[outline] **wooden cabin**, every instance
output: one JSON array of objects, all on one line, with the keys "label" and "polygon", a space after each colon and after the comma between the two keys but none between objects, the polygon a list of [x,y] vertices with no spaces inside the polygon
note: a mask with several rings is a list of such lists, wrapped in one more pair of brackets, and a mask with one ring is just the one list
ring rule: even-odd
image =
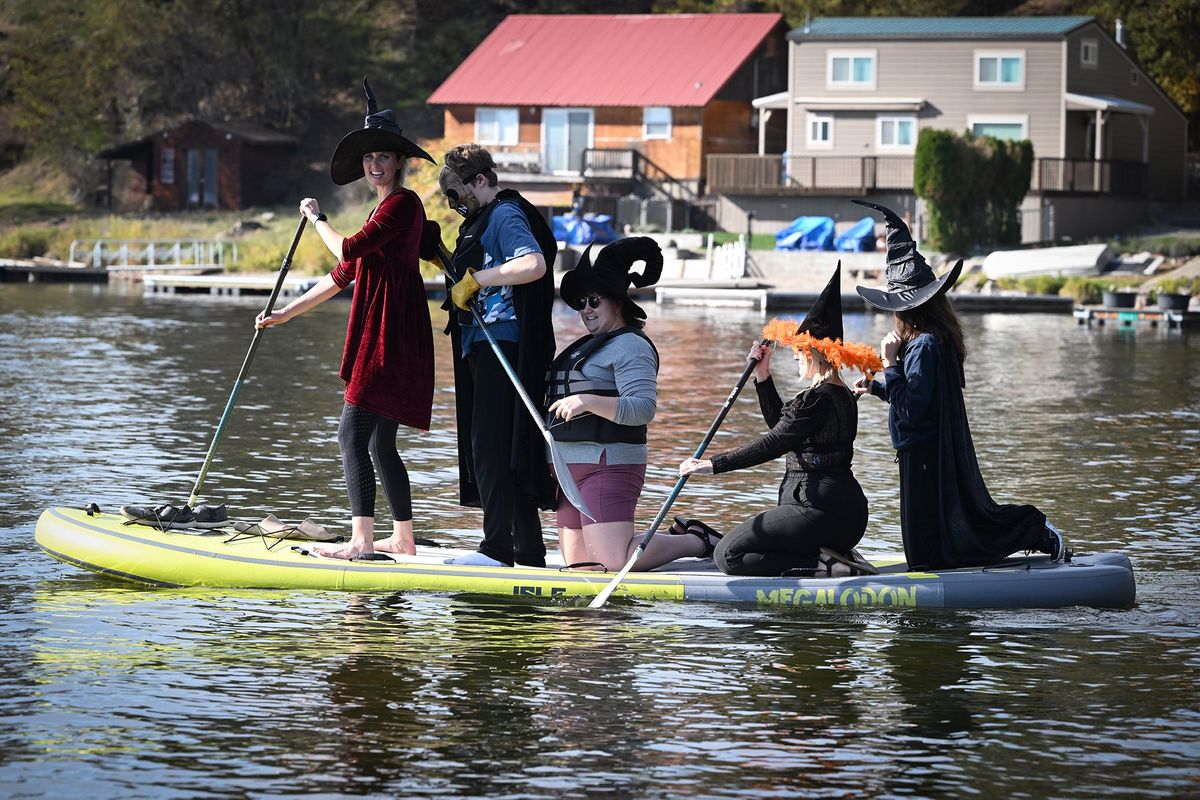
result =
[{"label": "wooden cabin", "polygon": [[[231,209],[235,210],[278,203],[285,199],[298,140],[294,137],[248,123],[208,122],[194,120],[99,152],[96,157],[108,161],[107,205],[111,208],[123,205],[115,195],[142,210],[172,211],[193,208]],[[130,168],[126,186],[115,187],[114,161],[128,161]]]},{"label": "wooden cabin", "polygon": [[515,15],[507,17],[430,96],[429,103],[444,106],[445,132],[448,142],[478,142],[494,153],[504,184],[516,188],[539,206],[570,206],[573,191],[582,188],[594,195],[605,185],[611,194],[666,188],[667,193],[702,195],[707,154],[755,151],[759,138],[753,98],[787,89],[787,27],[781,14],[728,14],[660,15]]}]

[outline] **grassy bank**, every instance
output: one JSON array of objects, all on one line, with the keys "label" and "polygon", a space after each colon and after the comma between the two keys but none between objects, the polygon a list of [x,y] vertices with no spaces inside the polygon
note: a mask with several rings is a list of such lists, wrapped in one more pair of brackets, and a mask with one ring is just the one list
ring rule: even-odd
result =
[{"label": "grassy bank", "polygon": [[[220,240],[237,244],[238,258],[236,265],[227,262],[227,271],[258,272],[277,270],[296,230],[299,197],[288,205],[232,211],[202,210],[111,214],[81,205],[66,175],[46,164],[24,164],[0,175],[0,258],[30,258],[38,256],[67,260],[72,241],[103,239],[124,240],[166,240],[189,239]],[[327,196],[318,197],[334,228],[346,236],[359,231],[375,201],[368,189],[359,182],[343,190],[330,186]],[[411,162],[407,185],[421,197],[429,217],[441,223],[444,240],[452,241],[459,218],[446,207],[436,189],[437,167],[425,161]],[[298,245],[291,270],[299,274],[322,274],[334,266],[334,258],[310,229]],[[429,153],[439,156],[446,150],[442,142],[423,142]],[[423,262],[422,270],[431,275],[437,270]]]}]

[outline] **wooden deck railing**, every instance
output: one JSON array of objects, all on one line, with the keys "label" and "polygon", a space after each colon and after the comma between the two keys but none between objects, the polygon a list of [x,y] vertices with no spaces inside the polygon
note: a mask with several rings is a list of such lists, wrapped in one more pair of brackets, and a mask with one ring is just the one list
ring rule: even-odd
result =
[{"label": "wooden deck railing", "polygon": [[[720,154],[707,156],[707,188],[709,193],[763,195],[863,194],[876,190],[911,190],[913,183],[913,158],[900,156],[830,156],[730,155]],[[1148,183],[1148,165],[1134,162],[1037,158],[1029,191],[1045,193],[1087,193],[1141,196],[1146,194]]]}]

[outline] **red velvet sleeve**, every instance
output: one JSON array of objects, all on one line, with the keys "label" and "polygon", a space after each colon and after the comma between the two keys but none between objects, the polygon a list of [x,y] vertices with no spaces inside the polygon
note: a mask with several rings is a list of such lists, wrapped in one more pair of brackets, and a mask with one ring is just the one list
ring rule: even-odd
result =
[{"label": "red velvet sleeve", "polygon": [[342,262],[352,262],[366,254],[380,249],[390,241],[414,230],[419,217],[413,204],[418,202],[415,195],[409,191],[402,190],[388,197],[378,206],[360,232],[343,240],[342,249]]}]

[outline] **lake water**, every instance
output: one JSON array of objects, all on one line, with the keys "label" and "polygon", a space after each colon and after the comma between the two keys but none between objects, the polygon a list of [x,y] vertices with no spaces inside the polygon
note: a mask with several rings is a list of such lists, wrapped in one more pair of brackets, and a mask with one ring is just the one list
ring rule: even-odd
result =
[{"label": "lake water", "polygon": [[[135,288],[3,284],[0,298],[0,796],[9,797],[829,797],[1197,797],[1200,785],[1200,340],[1175,330],[1081,328],[1067,315],[966,315],[968,406],[984,475],[998,500],[1036,503],[1082,551],[1124,551],[1137,569],[1138,607],[1128,611],[853,611],[819,608],[789,610],[620,602],[601,612],[463,595],[158,590],[125,585],[53,561],[34,545],[34,522],[45,507],[187,499],[248,344],[261,301],[144,297]],[[344,532],[349,519],[335,437],[342,388],[337,376],[347,304],[336,300],[265,336],[208,478],[203,499],[228,502],[238,517],[314,518]],[[724,399],[763,320],[748,311],[651,308],[648,329],[663,354],[659,415],[651,431],[651,465],[639,515],[648,522]],[[446,341],[438,334],[438,387],[431,433],[401,433],[420,532],[448,543],[477,542],[479,513],[457,507],[452,395]],[[855,468],[872,505],[864,551],[899,549],[896,473],[882,402],[861,402]],[[689,483],[675,510],[725,528],[774,501],[779,464]],[[713,453],[763,429],[750,389],[717,435]],[[884,316],[847,313],[847,338],[877,343],[890,325]],[[560,341],[581,332],[571,312],[559,308]],[[780,387],[799,388],[779,357]]]}]

